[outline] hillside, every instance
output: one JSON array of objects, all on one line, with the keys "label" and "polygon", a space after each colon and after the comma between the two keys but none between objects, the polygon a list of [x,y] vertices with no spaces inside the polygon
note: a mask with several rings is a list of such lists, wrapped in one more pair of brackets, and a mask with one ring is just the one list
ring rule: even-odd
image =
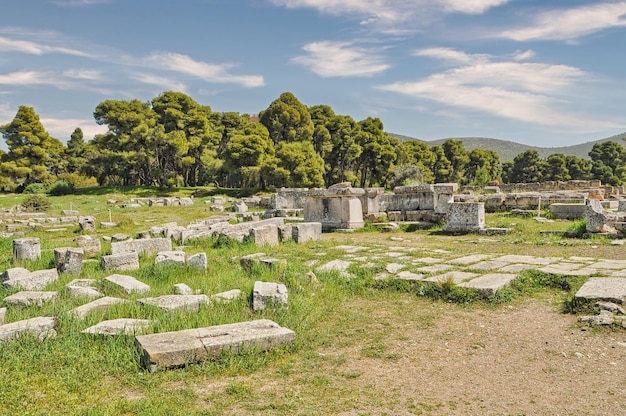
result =
[{"label": "hillside", "polygon": [[[457,138],[453,139],[463,141],[465,148],[470,151],[476,148],[487,150],[492,150],[499,154],[502,161],[513,160],[515,156],[527,150],[532,149],[537,150],[542,158],[547,158],[550,154],[560,153],[567,155],[573,155],[582,158],[589,159],[588,154],[596,143],[610,141],[614,141],[624,145],[623,141],[626,137],[626,132],[621,134],[606,138],[571,146],[559,147],[539,147],[526,145],[510,141],[497,139],[473,137]],[[429,146],[440,145],[448,139],[440,139],[433,141],[425,141]],[[409,140],[420,140],[406,136],[388,133],[402,141]]]}]

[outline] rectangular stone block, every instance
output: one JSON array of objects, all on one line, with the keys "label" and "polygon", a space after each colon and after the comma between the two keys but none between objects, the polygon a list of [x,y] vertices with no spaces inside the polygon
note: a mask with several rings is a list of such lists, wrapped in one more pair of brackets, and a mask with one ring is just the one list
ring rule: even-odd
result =
[{"label": "rectangular stone block", "polygon": [[252,350],[265,351],[293,342],[295,334],[292,330],[281,327],[273,321],[263,319],[252,321],[201,328],[154,334],[137,336],[135,341],[142,352],[142,364],[146,369],[153,371],[197,363],[214,358],[224,352],[240,353]]},{"label": "rectangular stone block", "polygon": [[163,251],[172,251],[172,242],[170,238],[154,238],[152,239],[144,239],[124,241],[111,243],[111,251],[113,255],[134,252],[140,255],[143,254],[150,256],[155,255]]},{"label": "rectangular stone block", "polygon": [[131,252],[127,253],[103,256],[100,258],[101,266],[104,270],[118,269],[116,270],[136,270],[140,268],[139,261],[137,252]]},{"label": "rectangular stone block", "polygon": [[292,237],[296,243],[303,243],[309,241],[317,241],[321,239],[322,231],[322,224],[318,222],[302,222],[304,223],[292,224]]}]

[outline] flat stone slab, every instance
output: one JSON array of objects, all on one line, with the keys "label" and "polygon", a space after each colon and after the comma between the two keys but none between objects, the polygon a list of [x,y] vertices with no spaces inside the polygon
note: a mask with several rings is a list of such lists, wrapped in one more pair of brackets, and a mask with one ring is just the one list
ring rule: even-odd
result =
[{"label": "flat stone slab", "polygon": [[538,268],[536,265],[528,263],[518,263],[514,264],[510,264],[501,268],[498,269],[499,272],[510,273],[518,273],[525,270],[533,270]]},{"label": "flat stone slab", "polygon": [[285,285],[273,282],[256,281],[253,290],[253,310],[258,311],[263,310],[268,306],[283,305],[288,303],[288,292]]},{"label": "flat stone slab", "polygon": [[75,286],[69,285],[65,287],[69,294],[74,297],[81,298],[94,299],[99,298],[105,296],[94,287]]},{"label": "flat stone slab", "polygon": [[440,258],[428,257],[420,257],[422,258],[418,258],[414,259],[413,264],[435,264],[440,263],[444,260]]},{"label": "flat stone slab", "polygon": [[518,274],[508,273],[493,273],[491,274],[486,274],[466,282],[459,283],[458,286],[478,289],[486,296],[490,296],[494,294],[499,290],[509,285],[511,281],[517,278]]},{"label": "flat stone slab", "polygon": [[296,335],[292,330],[281,327],[273,321],[263,319],[252,321],[201,328],[137,336],[136,343],[142,351],[142,364],[146,369],[153,371],[197,363],[214,358],[223,352],[240,353],[252,350],[265,351],[293,342]]},{"label": "flat stone slab", "polygon": [[211,301],[220,302],[224,303],[232,301],[242,296],[242,291],[238,289],[233,289],[231,290],[211,295],[210,297]]},{"label": "flat stone slab", "polygon": [[151,324],[151,320],[126,318],[119,318],[100,322],[97,324],[87,328],[80,332],[85,334],[104,335],[112,336],[123,335],[129,335],[131,336],[143,334],[146,328]]},{"label": "flat stone slab", "polygon": [[208,296],[203,294],[197,295],[175,295],[165,295],[157,297],[146,298],[138,299],[138,302],[144,305],[150,305],[155,306],[166,311],[174,311],[178,310],[197,311],[200,309],[200,305],[210,303],[210,300]]},{"label": "flat stone slab", "polygon": [[54,291],[21,291],[9,296],[4,298],[4,303],[8,305],[15,306],[23,306],[21,307],[36,306],[41,307],[45,303],[53,301],[58,295],[58,293]]},{"label": "flat stone slab", "polygon": [[344,260],[342,260],[336,259],[338,260],[333,260],[317,268],[318,271],[346,271],[352,263],[352,262]]},{"label": "flat stone slab", "polygon": [[404,280],[413,281],[420,281],[424,278],[424,274],[418,274],[413,272],[407,271],[403,271],[399,273],[394,277],[396,278]]},{"label": "flat stone slab", "polygon": [[83,320],[89,313],[96,311],[100,311],[105,310],[114,305],[122,303],[127,302],[126,300],[118,298],[110,297],[103,297],[98,299],[70,310],[69,313]]},{"label": "flat stone slab", "polygon": [[476,273],[457,271],[451,271],[449,272],[423,279],[423,281],[428,282],[443,282],[450,279],[456,284],[458,284],[476,277],[480,275]]},{"label": "flat stone slab", "polygon": [[[20,289],[34,291],[42,290],[49,284],[59,279],[59,275],[57,269],[48,269],[29,272],[25,269],[20,268],[12,269],[16,271],[8,275],[10,277],[2,283],[6,288]],[[5,274],[9,272],[8,269]],[[24,272],[25,270],[28,274]]]},{"label": "flat stone slab", "polygon": [[111,285],[129,294],[134,293],[145,293],[150,290],[150,286],[138,280],[131,276],[124,275],[118,274],[114,274],[109,276],[103,279]]},{"label": "flat stone slab", "polygon": [[333,247],[336,249],[345,251],[347,253],[355,253],[360,251],[367,250],[367,247],[359,246],[341,245],[340,245]]},{"label": "flat stone slab", "polygon": [[582,286],[575,295],[575,298],[589,300],[602,300],[622,304],[626,303],[626,278],[612,277],[605,278],[591,278],[586,282]]},{"label": "flat stone slab", "polygon": [[394,274],[406,267],[406,265],[397,263],[390,263],[386,265],[385,270],[389,273]]},{"label": "flat stone slab", "polygon": [[602,260],[589,264],[587,267],[595,269],[600,269],[607,270],[605,269],[614,270],[626,269],[626,260]]},{"label": "flat stone slab", "polygon": [[486,259],[493,257],[492,255],[482,254],[476,254],[472,255],[469,255],[454,259],[450,259],[448,262],[453,264],[460,265],[467,265],[475,263],[477,263]]},{"label": "flat stone slab", "polygon": [[487,260],[489,261],[484,261],[467,266],[471,269],[480,270],[492,270],[499,269],[508,265],[509,263],[504,261],[492,260]]},{"label": "flat stone slab", "polygon": [[449,271],[455,268],[455,266],[447,264],[437,264],[433,265],[416,268],[415,271],[422,273],[439,273]]},{"label": "flat stone slab", "polygon": [[42,341],[56,337],[57,334],[55,330],[55,321],[54,317],[38,317],[34,318],[18,321],[0,326],[0,342],[10,339],[19,337],[27,334],[35,336]]},{"label": "flat stone slab", "polygon": [[502,261],[508,263],[522,263],[534,265],[546,265],[557,262],[562,260],[562,258],[556,257],[538,257],[526,255],[505,255],[492,259],[498,261]]},{"label": "flat stone slab", "polygon": [[581,275],[589,275],[585,272],[581,273],[576,271],[579,270],[585,265],[582,263],[576,263],[562,262],[553,264],[543,267],[539,270],[545,273],[561,274],[574,276]]}]

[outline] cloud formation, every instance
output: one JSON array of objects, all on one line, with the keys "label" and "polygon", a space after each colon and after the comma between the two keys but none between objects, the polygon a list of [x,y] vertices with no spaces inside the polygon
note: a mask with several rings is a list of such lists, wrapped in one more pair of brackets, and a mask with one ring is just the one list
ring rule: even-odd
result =
[{"label": "cloud formation", "polygon": [[321,42],[313,42],[304,46],[303,50],[309,54],[293,58],[292,62],[303,66],[321,77],[369,77],[382,72],[390,68],[390,65],[384,62],[383,58],[379,56],[377,50],[355,47],[352,43],[346,42],[339,42],[323,41]]}]

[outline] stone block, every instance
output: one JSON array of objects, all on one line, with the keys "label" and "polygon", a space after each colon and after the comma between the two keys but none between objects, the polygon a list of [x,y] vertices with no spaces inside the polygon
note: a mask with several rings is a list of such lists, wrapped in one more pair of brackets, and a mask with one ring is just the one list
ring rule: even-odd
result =
[{"label": "stone block", "polygon": [[8,305],[24,307],[32,306],[36,306],[41,307],[45,303],[55,300],[58,295],[57,292],[51,291],[21,291],[9,296],[5,297],[3,301]]},{"label": "stone block", "polygon": [[183,265],[185,262],[185,253],[182,251],[166,251],[158,253],[155,259],[155,264],[176,264]]},{"label": "stone block", "polygon": [[288,294],[286,286],[282,284],[271,282],[256,281],[254,285],[253,294],[253,310],[258,311],[263,310],[267,307],[278,305],[284,305],[288,303]]},{"label": "stone block", "polygon": [[41,254],[41,246],[39,238],[20,238],[13,240],[13,261],[18,262],[26,260],[36,260],[40,258]]},{"label": "stone block", "polygon": [[264,351],[293,342],[295,335],[293,331],[282,327],[270,320],[257,320],[245,322],[171,332],[136,336],[136,342],[142,353],[141,363],[146,369],[153,371],[197,363],[212,359],[224,352],[241,353],[252,350]]},{"label": "stone block", "polygon": [[293,239],[293,224],[289,223],[279,226],[278,227],[279,240],[282,242],[289,241]]},{"label": "stone block", "polygon": [[69,313],[83,320],[88,314],[92,312],[101,311],[105,310],[114,305],[122,303],[127,302],[126,300],[118,298],[112,297],[102,297],[86,304],[77,307],[69,311]]},{"label": "stone block", "polygon": [[517,278],[518,274],[506,273],[495,273],[491,274],[486,274],[466,282],[459,283],[458,286],[478,289],[486,297],[494,295],[497,291],[509,285],[511,281]]},{"label": "stone block", "polygon": [[25,269],[22,269],[17,272],[11,272],[11,278],[4,281],[3,285],[8,288],[36,291],[44,289],[47,285],[59,279],[58,273],[56,269],[47,269],[35,271],[28,274],[23,273]]},{"label": "stone block", "polygon": [[200,305],[209,303],[209,297],[203,294],[197,295],[178,295],[165,295],[157,297],[146,298],[138,299],[138,302],[144,305],[149,305],[154,306],[166,311],[174,311],[178,310],[197,311],[200,309]]},{"label": "stone block", "polygon": [[35,337],[42,341],[56,337],[57,334],[55,330],[55,321],[54,317],[38,317],[1,325],[0,326],[0,342],[10,339],[17,338],[23,335],[30,335]]},{"label": "stone block", "polygon": [[567,219],[572,220],[585,218],[586,208],[586,204],[574,204],[558,203],[554,203],[550,205],[550,212],[553,218],[558,219]]},{"label": "stone block", "polygon": [[238,289],[234,289],[232,290],[218,293],[210,296],[211,301],[219,302],[224,303],[229,302],[236,299],[241,297],[243,293],[242,292],[242,291]]},{"label": "stone block", "polygon": [[119,318],[100,322],[97,324],[83,330],[81,333],[85,334],[100,335],[113,336],[124,335],[133,336],[143,334],[147,328],[151,325],[151,321],[143,319]]},{"label": "stone block", "polygon": [[202,271],[206,271],[208,267],[208,263],[207,254],[203,252],[189,256],[186,260],[186,264],[195,269],[201,270]]},{"label": "stone block", "polygon": [[249,239],[255,242],[256,247],[261,247],[267,245],[271,246],[275,246],[279,244],[278,229],[277,225],[273,224],[269,224],[261,226],[252,228],[249,234]]},{"label": "stone block", "polygon": [[100,239],[96,238],[92,238],[91,236],[85,235],[76,237],[75,241],[78,247],[83,248],[84,256],[88,258],[92,258],[96,257],[100,254],[101,250],[101,243]]},{"label": "stone block", "polygon": [[456,233],[475,232],[485,227],[485,216],[484,203],[480,202],[461,202],[457,203],[452,203],[448,205],[448,209],[446,217],[446,223],[443,228],[443,231]]},{"label": "stone block", "polygon": [[82,263],[84,255],[84,252],[82,248],[77,248],[72,247],[68,248],[54,249],[55,259],[57,263],[57,270],[60,272],[65,273],[69,275],[75,275],[80,274],[82,267]]},{"label": "stone block", "polygon": [[248,207],[246,203],[242,201],[235,201],[232,206],[235,213],[244,213],[248,211]]},{"label": "stone block", "polygon": [[6,307],[2,307],[1,309],[0,307],[0,326],[5,324],[5,320],[7,308]]},{"label": "stone block", "polygon": [[318,241],[321,239],[322,231],[322,224],[318,222],[302,222],[304,223],[293,224],[292,229],[292,234],[293,238],[296,243],[303,243],[309,241]]},{"label": "stone block", "polygon": [[69,294],[73,297],[91,299],[95,299],[105,296],[100,292],[94,287],[89,287],[75,286],[67,285],[66,288]]},{"label": "stone block", "polygon": [[182,283],[178,283],[180,284],[175,284],[173,287],[174,293],[178,295],[193,295],[194,293],[193,289],[188,286],[189,285]]},{"label": "stone block", "polygon": [[91,216],[82,216],[78,218],[79,227],[82,232],[92,232],[96,231],[96,221],[95,217]]},{"label": "stone block", "polygon": [[137,252],[129,252],[127,253],[117,254],[102,256],[100,260],[101,266],[104,270],[110,270],[114,269],[126,271],[131,270],[136,270],[140,268],[138,254]]},{"label": "stone block", "polygon": [[142,254],[150,256],[158,254],[159,252],[168,251],[172,251],[172,242],[170,238],[155,238],[151,239],[145,239],[116,242],[111,244],[111,251],[113,255],[134,252],[140,255]]},{"label": "stone block", "polygon": [[606,278],[591,278],[586,282],[582,286],[575,295],[575,298],[591,301],[604,301],[613,302],[619,304],[626,304],[626,278],[612,277]]},{"label": "stone block", "polygon": [[124,275],[118,274],[114,274],[105,278],[104,281],[111,286],[117,289],[120,289],[129,294],[132,293],[145,293],[150,290],[150,286],[138,280],[131,276]]}]

